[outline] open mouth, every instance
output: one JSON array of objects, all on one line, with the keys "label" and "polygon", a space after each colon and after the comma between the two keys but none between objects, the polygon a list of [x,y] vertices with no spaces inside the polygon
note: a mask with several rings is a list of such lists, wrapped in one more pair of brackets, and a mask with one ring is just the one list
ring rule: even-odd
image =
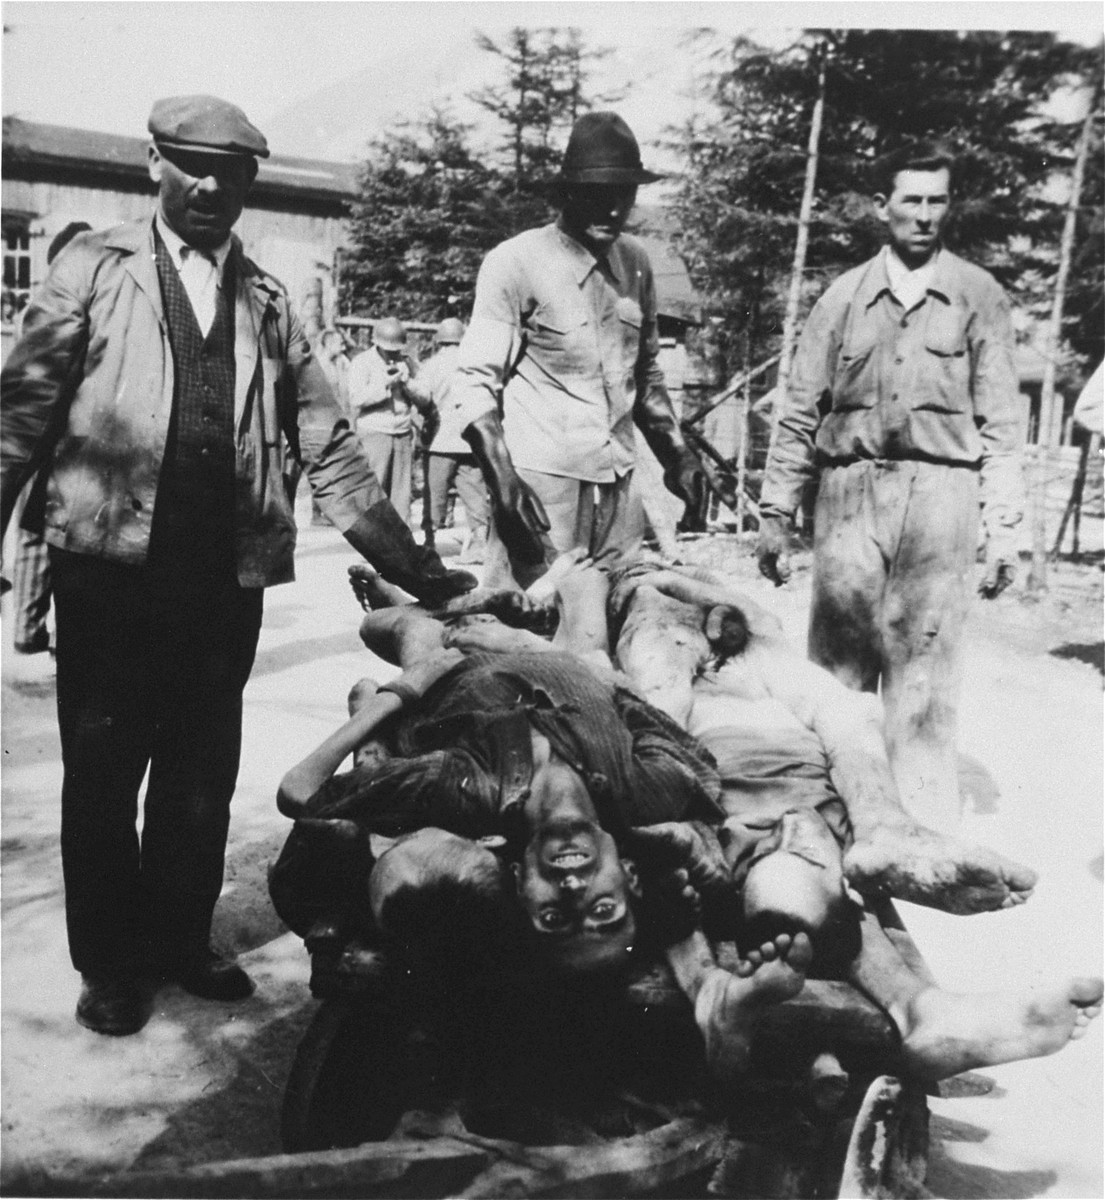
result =
[{"label": "open mouth", "polygon": [[550,863],[561,868],[572,869],[580,868],[589,864],[591,860],[590,855],[575,849],[567,849],[550,856]]}]

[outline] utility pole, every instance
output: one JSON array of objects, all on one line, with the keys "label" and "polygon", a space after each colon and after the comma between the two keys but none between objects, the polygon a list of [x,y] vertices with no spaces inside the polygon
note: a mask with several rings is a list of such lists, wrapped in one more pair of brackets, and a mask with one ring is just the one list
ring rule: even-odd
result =
[{"label": "utility pole", "polygon": [[777,423],[780,407],[786,395],[796,335],[803,280],[816,182],[819,148],[824,108],[828,47],[825,42],[820,42],[816,51],[818,66],[818,78],[817,93],[812,115],[808,143],[804,188],[800,209],[794,259],[783,328],[781,356],[777,378],[777,394],[779,398],[772,416],[773,431]]},{"label": "utility pole", "polygon": [[1032,560],[1026,586],[1028,595],[1037,596],[1047,591],[1047,567],[1048,557],[1046,511],[1050,450],[1058,444],[1062,426],[1061,413],[1055,414],[1055,390],[1056,362],[1062,338],[1062,318],[1079,207],[1092,130],[1101,96],[1100,80],[1093,90],[1080,135],[1063,229],[1053,302],[1044,347],[1045,366],[1041,389],[1040,414],[1031,499],[1033,529]]}]

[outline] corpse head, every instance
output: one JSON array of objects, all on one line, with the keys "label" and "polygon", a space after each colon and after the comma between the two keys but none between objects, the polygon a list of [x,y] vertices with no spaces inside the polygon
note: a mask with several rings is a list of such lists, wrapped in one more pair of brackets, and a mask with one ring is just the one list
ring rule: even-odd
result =
[{"label": "corpse head", "polygon": [[519,944],[517,913],[508,874],[496,854],[484,844],[430,826],[399,838],[378,857],[368,880],[370,906],[380,931],[401,945],[409,962],[447,977],[452,972],[504,965],[515,959]]},{"label": "corpse head", "polygon": [[527,808],[529,819],[528,840],[514,874],[532,942],[541,961],[557,974],[610,973],[628,965],[636,931],[635,901],[640,898],[640,888],[632,862],[622,858],[612,835],[601,827],[592,801],[579,773],[553,756],[536,766]]},{"label": "corpse head", "polygon": [[840,847],[828,825],[816,811],[794,810],[783,814],[769,836],[760,843],[742,886],[744,934],[750,944],[759,944],[782,933],[807,932],[821,961],[847,960],[855,951],[853,928],[858,929],[855,907],[847,894]]}]

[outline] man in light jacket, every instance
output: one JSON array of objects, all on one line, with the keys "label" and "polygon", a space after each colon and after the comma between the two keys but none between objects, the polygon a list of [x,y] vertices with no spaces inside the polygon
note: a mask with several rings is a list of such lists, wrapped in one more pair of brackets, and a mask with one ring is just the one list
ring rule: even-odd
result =
[{"label": "man in light jacket", "polygon": [[[230,805],[239,764],[243,689],[251,671],[261,623],[263,588],[292,580],[296,525],[282,477],[289,455],[300,460],[326,516],[383,575],[431,604],[472,587],[472,577],[446,573],[437,555],[420,550],[382,492],[310,348],[282,286],[248,259],[232,232],[268,144],[239,108],[211,96],[184,96],[157,101],[150,115],[149,172],[159,189],[156,215],[78,238],[56,263],[26,313],[22,336],[3,371],[0,494],[4,529],[21,488],[41,467],[47,478],[44,501],[27,519],[42,523],[50,549],[57,619],[57,699],[64,768],[61,841],[71,959],[84,979],[76,1019],[101,1034],[129,1035],[148,1019],[149,979],[168,978],[204,998],[227,1001],[249,996],[253,985],[242,968],[210,947],[211,918],[221,887]],[[149,769],[141,841],[135,829],[139,787]]]}]

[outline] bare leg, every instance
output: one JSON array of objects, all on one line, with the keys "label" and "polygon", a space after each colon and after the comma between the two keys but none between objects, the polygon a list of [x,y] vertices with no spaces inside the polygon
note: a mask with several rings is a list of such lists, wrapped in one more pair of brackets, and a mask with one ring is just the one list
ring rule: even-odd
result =
[{"label": "bare leg", "polygon": [[967,1070],[1051,1054],[1083,1035],[1089,1022],[1101,1013],[1103,986],[1100,978],[1078,977],[1061,980],[1048,987],[1013,993],[1005,991],[975,994],[951,993],[916,974],[881,928],[874,914],[865,910],[861,924],[862,948],[852,967],[851,981],[887,1011],[901,1032],[904,1061],[909,1070],[923,1080],[937,1081]]},{"label": "bare leg", "polygon": [[[370,677],[365,677],[356,682],[350,691],[347,702],[349,716],[353,717],[367,705],[376,694],[379,688],[378,681]],[[379,763],[391,757],[382,739],[370,737],[353,752],[353,767],[360,767],[369,763]]]},{"label": "bare leg", "polygon": [[746,955],[736,975],[718,967],[704,934],[696,931],[691,937],[667,950],[667,958],[681,989],[694,1006],[696,1022],[704,1038],[708,1066],[715,1077],[727,1083],[747,1070],[753,1026],[758,1012],[800,993],[813,952],[806,934],[782,935]]},{"label": "bare leg", "polygon": [[[557,632],[553,639],[553,646],[587,661],[595,661],[609,668],[610,663],[607,618],[607,602],[610,586],[608,574],[588,561],[581,561],[575,564],[568,564],[557,576],[557,603],[560,614]],[[558,570],[562,560],[558,560],[550,570],[546,578]]]},{"label": "bare leg", "polygon": [[686,728],[693,704],[692,682],[709,656],[709,646],[702,628],[702,613],[698,608],[666,596],[650,585],[638,584],[632,596],[616,647],[617,663],[647,700]]},{"label": "bare leg", "polygon": [[359,630],[361,639],[369,650],[388,662],[394,663],[405,669],[443,649],[444,625],[417,606],[405,605],[397,608],[383,608],[366,613]]}]

